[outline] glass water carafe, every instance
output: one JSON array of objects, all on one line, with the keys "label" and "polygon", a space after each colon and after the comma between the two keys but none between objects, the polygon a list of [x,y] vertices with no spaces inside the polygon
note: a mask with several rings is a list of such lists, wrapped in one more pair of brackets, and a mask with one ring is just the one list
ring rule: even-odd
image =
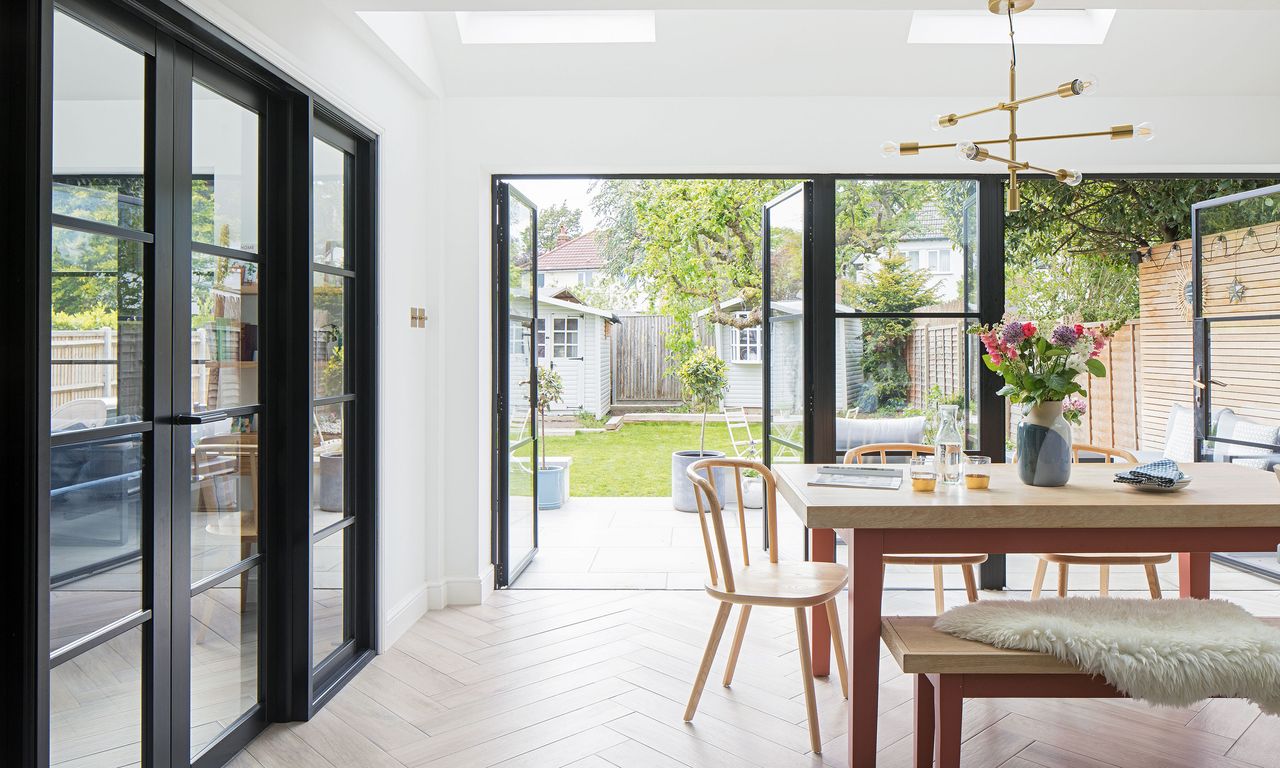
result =
[{"label": "glass water carafe", "polygon": [[941,405],[939,409],[940,416],[938,429],[935,440],[935,458],[939,479],[943,485],[959,485],[962,481],[962,474],[965,458],[963,440],[958,424],[958,405]]}]

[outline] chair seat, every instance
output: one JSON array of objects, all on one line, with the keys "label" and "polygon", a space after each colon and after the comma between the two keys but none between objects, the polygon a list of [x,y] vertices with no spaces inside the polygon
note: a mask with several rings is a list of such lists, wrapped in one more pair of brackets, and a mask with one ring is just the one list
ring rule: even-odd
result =
[{"label": "chair seat", "polygon": [[1073,565],[1155,565],[1169,562],[1172,558],[1171,553],[1039,553],[1038,557],[1048,562]]},{"label": "chair seat", "polygon": [[840,593],[848,583],[848,569],[843,565],[832,563],[804,562],[788,562],[775,564],[766,563],[734,569],[734,592],[725,591],[723,580],[716,584],[707,583],[705,588],[708,594],[724,602],[739,604],[793,607],[820,605]]},{"label": "chair seat", "polygon": [[883,556],[884,564],[907,565],[976,565],[984,563],[988,560],[988,554],[892,554]]}]

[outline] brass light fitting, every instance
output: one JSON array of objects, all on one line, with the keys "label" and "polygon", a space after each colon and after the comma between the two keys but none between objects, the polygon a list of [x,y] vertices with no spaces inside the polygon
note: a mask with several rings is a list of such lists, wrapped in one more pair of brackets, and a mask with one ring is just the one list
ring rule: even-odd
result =
[{"label": "brass light fitting", "polygon": [[[881,153],[886,156],[905,155],[918,155],[920,151],[953,147],[963,159],[978,162],[989,160],[1005,164],[1009,175],[1007,211],[1018,211],[1020,198],[1018,172],[1034,171],[1052,175],[1057,181],[1076,187],[1084,180],[1080,171],[1069,169],[1050,170],[1018,160],[1018,143],[1096,137],[1108,137],[1113,140],[1140,138],[1149,142],[1154,136],[1154,129],[1151,123],[1113,125],[1109,130],[1022,137],[1017,134],[1017,112],[1022,105],[1056,96],[1063,99],[1091,94],[1097,88],[1097,77],[1086,75],[1060,84],[1054,90],[1019,98],[1017,94],[1016,67],[1017,63],[1013,16],[1032,7],[1035,0],[987,0],[990,12],[1008,17],[1011,48],[1008,100],[972,112],[940,114],[934,118],[934,131],[955,127],[962,120],[994,112],[1007,112],[1009,121],[1009,132],[1006,138],[949,143],[887,142],[881,145]],[[984,145],[1008,144],[1008,157],[993,155]]]}]

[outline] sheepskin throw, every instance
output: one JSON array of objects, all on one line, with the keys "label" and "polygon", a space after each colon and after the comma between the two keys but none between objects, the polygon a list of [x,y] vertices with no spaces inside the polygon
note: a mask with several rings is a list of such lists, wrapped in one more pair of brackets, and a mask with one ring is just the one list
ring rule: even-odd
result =
[{"label": "sheepskin throw", "polygon": [[1280,714],[1280,630],[1268,625],[1234,604],[1221,600],[1157,600],[1072,597],[1031,601],[987,600],[954,608],[938,618],[934,628],[956,636],[1004,648],[1045,652],[1090,674],[1100,675],[1111,685],[1135,699],[1173,707],[1184,707],[1213,696],[1247,698],[1269,714]]}]

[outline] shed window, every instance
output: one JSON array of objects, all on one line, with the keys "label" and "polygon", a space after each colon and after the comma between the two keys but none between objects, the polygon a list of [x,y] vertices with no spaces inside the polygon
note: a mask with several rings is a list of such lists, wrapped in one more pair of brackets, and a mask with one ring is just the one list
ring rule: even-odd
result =
[{"label": "shed window", "polygon": [[[737,362],[760,362],[760,327],[756,326],[736,330],[735,332],[732,359]],[[748,317],[750,313],[740,312],[734,315],[742,320]]]},{"label": "shed window", "polygon": [[579,318],[553,318],[553,332],[552,347],[553,357],[560,358],[579,358]]}]

